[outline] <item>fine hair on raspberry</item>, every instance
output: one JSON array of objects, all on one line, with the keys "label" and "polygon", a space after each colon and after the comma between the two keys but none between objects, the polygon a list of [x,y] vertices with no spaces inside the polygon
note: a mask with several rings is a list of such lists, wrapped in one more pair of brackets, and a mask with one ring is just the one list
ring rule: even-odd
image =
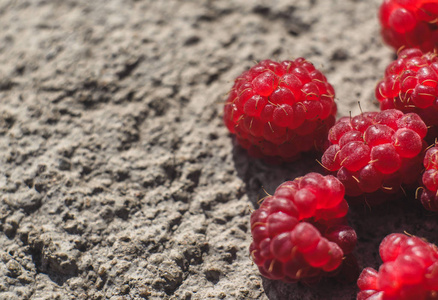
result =
[{"label": "fine hair on raspberry", "polygon": [[416,190],[421,192],[420,196],[417,192],[417,198],[419,195],[422,205],[428,210],[438,212],[438,146],[434,144],[434,146],[428,149],[424,157],[423,164],[425,169],[422,178],[422,182],[423,186]]},{"label": "fine hair on raspberry", "polygon": [[379,18],[381,26],[381,34],[385,42],[396,50],[403,46],[419,48],[424,51],[431,51],[438,46],[438,27],[436,21],[438,17],[438,3],[433,0],[384,0],[379,11]]},{"label": "fine hair on raspberry", "polygon": [[379,249],[380,256],[383,262],[378,271],[372,268],[368,267],[363,270],[358,279],[357,284],[360,290],[357,296],[357,300],[397,299],[398,300],[422,300],[437,299],[438,285],[438,247],[418,237],[405,235],[405,234],[394,233],[385,237],[381,243]]},{"label": "fine hair on raspberry", "polygon": [[351,253],[355,246],[357,239],[355,231],[347,225],[346,216],[348,209],[348,205],[344,198],[344,187],[333,175],[323,176],[317,173],[309,173],[303,177],[281,184],[276,190],[274,195],[266,197],[259,208],[251,214],[251,230],[253,241],[250,246],[250,255],[264,277],[287,282],[315,282],[321,277],[337,270],[341,264],[344,256]]},{"label": "fine hair on raspberry", "polygon": [[343,117],[330,129],[328,137],[330,145],[322,156],[322,164],[329,171],[336,172],[336,176],[344,185],[348,196],[357,196],[367,193],[372,193],[379,191],[390,194],[398,193],[402,185],[415,185],[421,173],[422,152],[426,145],[423,139],[427,133],[427,127],[418,115],[412,113],[404,114],[398,110],[393,109],[380,112],[363,113],[354,117]]},{"label": "fine hair on raspberry", "polygon": [[377,85],[375,91],[375,95],[380,104],[381,110],[392,109],[397,109],[407,113],[413,112],[418,114],[430,129],[426,140],[431,144],[438,135],[438,57],[436,53],[432,52],[423,52],[418,49],[411,48],[402,50],[398,54],[398,58],[389,64],[385,71],[384,78]]},{"label": "fine hair on raspberry", "polygon": [[334,100],[335,92],[333,88],[327,81],[326,77],[308,61],[302,57],[297,59],[278,62],[267,60],[262,61],[236,78],[224,107],[224,122],[230,132],[235,135],[239,144],[253,156],[263,158],[275,158],[285,161],[292,161],[297,159],[301,153],[321,148],[327,137],[328,130],[334,123],[337,110]]}]

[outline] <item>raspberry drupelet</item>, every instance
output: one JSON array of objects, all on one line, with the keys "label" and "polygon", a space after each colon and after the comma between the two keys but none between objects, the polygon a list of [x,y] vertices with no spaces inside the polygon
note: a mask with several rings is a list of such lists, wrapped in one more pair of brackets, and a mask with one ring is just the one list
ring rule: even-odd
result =
[{"label": "raspberry drupelet", "polygon": [[398,49],[403,46],[419,48],[425,51],[431,51],[438,46],[438,28],[437,24],[438,16],[438,4],[436,0],[385,0],[380,8],[379,14],[379,18],[381,26],[381,33],[383,38],[386,43],[396,49]]},{"label": "raspberry drupelet", "polygon": [[427,242],[420,238],[397,233],[391,234],[384,238],[380,245],[379,250],[381,258],[383,262],[378,271],[372,268],[365,268],[362,272],[358,279],[357,284],[360,290],[357,296],[357,300],[376,300],[380,299],[385,300],[427,300],[438,299],[438,248],[434,245]]},{"label": "raspberry drupelet", "polygon": [[[422,168],[422,158],[421,154],[426,145],[423,139],[427,133],[427,127],[420,117],[414,113],[404,114],[398,110],[392,109],[387,111],[363,113],[352,118],[348,117],[341,118],[329,131],[328,139],[331,144],[322,156],[322,164],[328,171],[337,172],[337,178],[345,185],[346,195],[354,197],[367,193],[383,192],[387,194],[393,194],[399,192],[402,184],[407,186],[415,184],[420,176]],[[371,196],[368,203],[373,205]]]},{"label": "raspberry drupelet", "polygon": [[424,207],[428,210],[438,212],[438,146],[436,145],[427,150],[425,155],[423,163],[425,168],[422,178],[423,187],[421,191],[421,195],[420,200]]},{"label": "raspberry drupelet", "polygon": [[406,113],[411,112],[417,113],[423,120],[429,128],[428,136],[426,140],[431,144],[438,135],[438,58],[437,54],[432,52],[424,53],[420,50],[411,48],[403,50],[398,54],[398,58],[387,66],[385,73],[384,79],[377,84],[375,92],[376,97],[380,104],[381,110],[392,109],[397,109]]},{"label": "raspberry drupelet", "polygon": [[326,77],[309,62],[303,58],[299,58],[293,61],[288,60],[280,62],[264,60],[237,77],[224,107],[224,122],[231,133],[236,135],[238,143],[254,157],[274,158],[278,160],[289,161],[296,160],[301,153],[321,148],[327,137],[328,129],[335,123],[336,105],[334,101],[335,90],[327,81]]},{"label": "raspberry drupelet", "polygon": [[346,216],[348,209],[348,205],[344,198],[344,187],[333,175],[323,176],[317,173],[310,173],[305,176],[282,184],[276,189],[274,195],[266,197],[259,208],[251,214],[251,231],[253,239],[250,248],[251,257],[263,276],[271,279],[289,282],[315,282],[323,275],[336,270],[341,264],[343,257],[353,251],[357,240],[355,231],[350,227],[346,225]]}]

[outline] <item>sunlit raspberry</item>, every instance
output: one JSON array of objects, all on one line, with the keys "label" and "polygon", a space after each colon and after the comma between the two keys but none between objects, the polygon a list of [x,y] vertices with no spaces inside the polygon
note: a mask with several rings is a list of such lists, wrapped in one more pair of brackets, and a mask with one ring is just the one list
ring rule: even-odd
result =
[{"label": "sunlit raspberry", "polygon": [[380,104],[381,110],[392,109],[397,109],[406,113],[411,112],[417,113],[423,120],[429,128],[428,135],[426,139],[431,144],[438,135],[438,56],[433,52],[424,53],[417,49],[405,49],[400,52],[397,59],[387,66],[385,73],[384,79],[377,84],[375,92],[376,97]]},{"label": "sunlit raspberry", "polygon": [[301,153],[317,149],[322,149],[322,145],[326,139],[328,130],[335,122],[336,106],[334,102],[334,89],[327,81],[326,77],[309,62],[302,57],[292,61],[275,62],[270,60],[264,60],[239,76],[236,80],[224,107],[224,122],[231,133],[236,135],[238,143],[255,157],[276,158],[288,161],[295,160]]},{"label": "sunlit raspberry", "polygon": [[337,178],[330,175],[325,177],[316,173],[310,173],[303,177],[281,184],[272,196],[267,197],[258,209],[251,214],[251,230],[253,241],[250,247],[251,257],[263,276],[272,279],[293,282],[301,281],[310,282],[317,280],[323,275],[338,269],[342,262],[343,257],[353,251],[357,240],[355,231],[350,227],[346,225],[346,216],[348,209],[348,205],[344,198],[344,188]]},{"label": "sunlit raspberry", "polygon": [[[427,127],[418,115],[412,113],[404,114],[400,111],[394,109],[381,112],[364,113],[353,118],[343,117],[330,129],[328,139],[331,144],[322,156],[322,164],[328,171],[337,172],[337,178],[345,185],[346,195],[357,196],[367,193],[373,193],[379,190],[389,194],[398,192],[402,185],[410,185],[416,183],[420,175],[422,167],[421,163],[422,159],[421,153],[425,146],[423,139],[427,133]],[[372,202],[372,196],[368,201]]]},{"label": "sunlit raspberry", "polygon": [[424,207],[429,210],[438,212],[438,146],[436,145],[430,148],[426,153],[423,162],[425,170],[422,177],[423,188],[421,188],[421,195],[420,199]]},{"label": "sunlit raspberry", "polygon": [[425,51],[431,51],[438,46],[438,28],[437,24],[438,14],[438,2],[435,0],[385,0],[380,8],[379,15],[382,36],[385,42],[397,50],[402,46],[419,48]]},{"label": "sunlit raspberry", "polygon": [[391,234],[386,237],[380,245],[379,250],[383,263],[377,271],[372,268],[365,268],[359,277],[357,284],[360,290],[357,296],[357,300],[397,299],[398,300],[425,300],[438,298],[438,248],[434,245],[427,242],[417,237],[412,237],[402,234]]}]

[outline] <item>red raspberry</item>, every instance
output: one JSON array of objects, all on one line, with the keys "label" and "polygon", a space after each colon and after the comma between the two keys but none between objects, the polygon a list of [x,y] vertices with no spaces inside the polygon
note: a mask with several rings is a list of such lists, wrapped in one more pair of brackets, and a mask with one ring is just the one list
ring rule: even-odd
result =
[{"label": "red raspberry", "polygon": [[396,49],[398,49],[403,46],[414,47],[427,51],[432,51],[434,47],[438,47],[438,28],[437,24],[438,12],[438,4],[436,0],[385,0],[380,8],[379,17],[381,25],[381,33],[385,42]]},{"label": "red raspberry", "polygon": [[340,265],[344,256],[352,252],[357,240],[355,231],[350,227],[345,225],[348,205],[344,198],[344,187],[333,175],[325,176],[315,173],[310,173],[305,176],[282,184],[277,188],[273,196],[267,197],[258,209],[251,214],[251,229],[253,240],[250,249],[252,259],[259,268],[261,274],[267,278],[289,282],[305,281],[310,282],[317,280],[323,273],[335,271]]},{"label": "red raspberry", "polygon": [[380,267],[378,272],[371,268],[365,268],[362,272],[357,282],[360,291],[357,296],[357,300],[374,300],[381,299],[416,300],[437,299],[438,295],[438,248],[434,245],[427,242],[417,237],[409,237],[403,234],[391,234],[384,238],[380,245],[379,250],[383,263]]},{"label": "red raspberry", "polygon": [[309,151],[322,146],[326,138],[328,130],[335,122],[336,106],[334,102],[334,89],[327,81],[326,77],[309,62],[303,58],[299,58],[294,61],[275,62],[270,60],[264,60],[239,76],[235,81],[224,108],[224,121],[229,131],[237,136],[237,140],[243,148],[248,149],[249,153],[256,157],[274,157],[288,161],[295,160],[300,153]]},{"label": "red raspberry", "polygon": [[417,49],[404,49],[398,55],[398,59],[389,64],[386,69],[384,79],[377,84],[375,93],[376,97],[380,103],[381,110],[392,109],[398,109],[406,113],[411,112],[417,113],[429,127],[428,142],[432,143],[438,135],[438,118],[436,117],[438,113],[438,58],[436,54],[431,52],[424,53]]},{"label": "red raspberry", "polygon": [[331,144],[322,156],[322,163],[328,171],[337,171],[337,178],[345,185],[346,195],[355,196],[375,192],[379,189],[389,194],[399,192],[401,184],[409,185],[417,182],[421,172],[422,150],[425,146],[423,139],[427,132],[427,127],[418,115],[413,113],[405,114],[398,110],[393,109],[380,112],[364,113],[353,118],[343,117],[330,129],[328,137]]},{"label": "red raspberry", "polygon": [[424,187],[422,191],[421,198],[422,203],[425,208],[431,211],[438,211],[438,146],[436,145],[426,152],[423,163],[425,168],[422,178],[422,182]]}]

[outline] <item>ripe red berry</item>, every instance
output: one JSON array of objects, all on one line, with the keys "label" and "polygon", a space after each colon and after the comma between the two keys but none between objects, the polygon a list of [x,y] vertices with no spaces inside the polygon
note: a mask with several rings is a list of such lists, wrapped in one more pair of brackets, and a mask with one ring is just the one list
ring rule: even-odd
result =
[{"label": "ripe red berry", "polygon": [[385,0],[380,8],[379,17],[381,28],[381,33],[383,38],[386,43],[396,49],[398,49],[403,46],[419,48],[425,51],[431,51],[438,46],[438,27],[436,21],[438,17],[438,3],[434,0]]},{"label": "ripe red berry", "polygon": [[[438,135],[438,119],[436,116],[438,113],[438,58],[436,54],[431,52],[424,53],[417,49],[404,49],[398,55],[398,59],[389,64],[386,69],[384,79],[377,84],[375,93],[376,97],[380,103],[381,110],[392,109],[397,109],[406,113],[411,112],[417,113],[429,127],[428,142],[432,143]],[[418,121],[410,120],[409,125],[412,129],[417,126]]]},{"label": "ripe red berry", "polygon": [[322,164],[330,171],[337,171],[337,177],[344,185],[348,196],[358,196],[364,193],[371,193],[381,190],[387,193],[395,193],[399,191],[401,184],[409,185],[416,183],[421,171],[421,154],[425,144],[423,140],[427,132],[427,128],[424,122],[414,113],[404,114],[400,111],[393,109],[380,112],[364,113],[353,118],[342,117],[329,131],[328,139],[331,144],[322,156]]},{"label": "ripe red berry", "polygon": [[322,275],[335,270],[340,266],[344,256],[352,252],[355,246],[357,239],[355,231],[347,225],[345,217],[348,210],[348,205],[344,198],[344,187],[333,175],[325,176],[315,173],[310,173],[305,176],[282,184],[278,187],[273,196],[267,197],[258,209],[251,214],[251,229],[253,241],[250,247],[251,256],[263,276],[288,282],[304,281],[308,282],[316,280]]},{"label": "ripe red berry", "polygon": [[436,145],[426,152],[423,163],[425,168],[422,178],[423,187],[420,198],[422,203],[425,208],[431,211],[438,211],[438,146]]},{"label": "ripe red berry", "polygon": [[274,157],[289,161],[296,159],[300,153],[321,148],[326,139],[328,129],[335,123],[336,105],[334,101],[335,90],[327,81],[326,77],[309,62],[302,57],[292,61],[275,62],[270,60],[264,60],[236,78],[224,108],[224,122],[231,133],[235,134],[240,145],[255,157]]},{"label": "ripe red berry", "polygon": [[411,237],[401,234],[391,234],[384,238],[380,245],[379,250],[383,263],[377,271],[371,268],[365,268],[362,272],[358,279],[357,284],[360,290],[357,296],[358,300],[386,299],[417,300],[436,299],[438,288],[438,248],[434,245],[427,242],[417,237]]}]

